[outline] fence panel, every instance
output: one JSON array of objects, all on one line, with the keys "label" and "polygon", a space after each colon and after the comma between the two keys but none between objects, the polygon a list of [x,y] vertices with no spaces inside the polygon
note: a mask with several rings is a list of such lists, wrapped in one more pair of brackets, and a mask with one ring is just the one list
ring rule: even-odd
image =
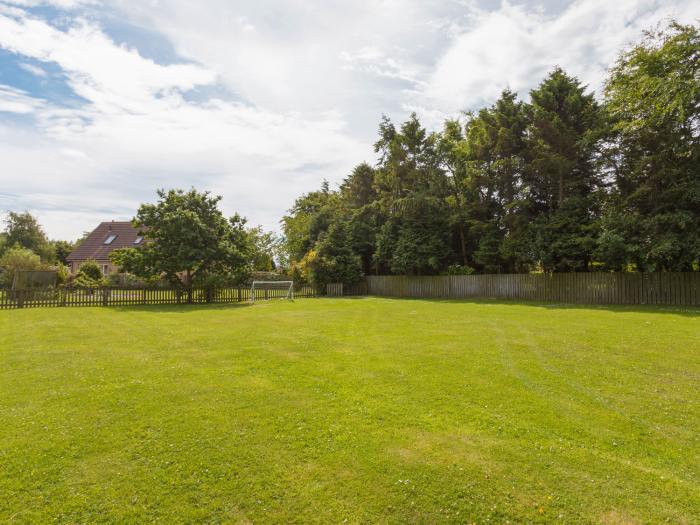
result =
[{"label": "fence panel", "polygon": [[593,304],[635,304],[700,306],[700,272],[682,273],[629,274],[621,273],[518,274],[467,275],[463,276],[368,276],[366,280],[366,291],[367,295],[421,298],[487,298]]},{"label": "fence panel", "polygon": [[[172,288],[104,287],[106,288],[65,288],[16,290],[0,288],[0,309],[12,309],[42,307],[122,306],[136,305],[179,304],[191,303],[196,304],[214,303],[219,304],[250,301],[250,287],[206,288],[194,288],[189,292]],[[316,296],[315,288],[307,285],[295,286],[295,297],[305,298]],[[287,290],[265,290],[264,295],[258,299],[275,299],[287,297]]]}]

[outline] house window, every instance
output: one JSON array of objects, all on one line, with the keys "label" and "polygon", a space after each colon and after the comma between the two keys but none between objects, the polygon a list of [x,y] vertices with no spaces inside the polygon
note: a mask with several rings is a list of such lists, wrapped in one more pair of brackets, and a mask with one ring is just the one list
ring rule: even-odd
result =
[{"label": "house window", "polygon": [[143,238],[142,236],[139,236],[134,240],[134,244],[141,244],[143,240]]},{"label": "house window", "polygon": [[104,264],[102,267],[102,272],[104,276],[108,275],[110,271],[109,266],[110,265]]},{"label": "house window", "polygon": [[107,245],[111,244],[117,237],[117,235],[115,234],[111,234],[105,239],[104,244]]}]

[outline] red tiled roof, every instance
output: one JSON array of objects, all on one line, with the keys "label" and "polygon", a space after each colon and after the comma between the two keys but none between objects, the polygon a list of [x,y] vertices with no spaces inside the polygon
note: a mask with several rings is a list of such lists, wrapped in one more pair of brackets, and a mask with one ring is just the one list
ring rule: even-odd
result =
[{"label": "red tiled roof", "polygon": [[[68,261],[83,261],[88,259],[92,259],[102,262],[109,262],[109,253],[117,249],[128,247],[137,247],[141,244],[133,244],[139,235],[139,230],[133,227],[131,221],[111,221],[109,222],[103,222],[94,230],[89,235],[67,258]],[[105,240],[111,235],[116,235],[116,238],[109,244],[104,244]]]}]

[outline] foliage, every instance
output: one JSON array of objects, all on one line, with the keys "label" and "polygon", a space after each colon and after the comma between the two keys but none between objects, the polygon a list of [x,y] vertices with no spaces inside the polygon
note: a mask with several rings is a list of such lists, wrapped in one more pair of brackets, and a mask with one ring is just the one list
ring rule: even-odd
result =
[{"label": "foliage", "polygon": [[59,262],[55,267],[56,271],[56,277],[57,281],[56,281],[58,285],[64,285],[68,283],[71,274],[70,267],[66,265]]},{"label": "foliage", "polygon": [[180,190],[158,191],[159,201],[154,204],[141,204],[133,223],[141,229],[146,241],[141,248],[130,248],[115,250],[111,255],[113,262],[125,271],[144,278],[152,278],[163,275],[169,282],[189,288],[194,284],[221,278],[237,281],[245,279],[251,269],[251,256],[253,252],[250,236],[245,229],[245,220],[236,214],[227,220],[217,206],[221,198],[211,196],[209,192],[200,192],[193,189],[187,191]]},{"label": "foliage", "polygon": [[68,264],[67,258],[69,255],[77,246],[73,243],[69,241],[55,240],[50,242],[52,244],[54,257],[56,262],[64,265]]},{"label": "foliage", "polygon": [[17,245],[27,249],[39,255],[42,260],[49,262],[53,260],[54,256],[54,250],[52,246],[37,219],[28,212],[20,213],[9,211],[5,220],[6,225],[5,232],[5,242],[7,246],[13,246]]},{"label": "foliage", "polygon": [[20,271],[27,271],[48,269],[42,262],[40,257],[30,250],[19,245],[14,245],[5,251],[0,260],[0,266],[4,271],[0,276],[2,280],[0,285],[5,286],[11,286],[14,280],[16,274]]},{"label": "foliage", "polygon": [[281,241],[278,236],[271,232],[265,232],[261,226],[247,229],[250,241],[252,266],[252,271],[271,271],[275,270],[280,259],[284,259],[281,249]]},{"label": "foliage", "polygon": [[605,215],[606,232],[598,241],[598,251],[614,269],[632,263],[646,270],[691,271],[700,259],[700,32],[698,26],[687,26],[671,23],[667,28],[647,33],[643,41],[621,54],[606,84],[607,108],[612,124],[607,153],[613,160],[615,186]]},{"label": "foliage", "polygon": [[475,272],[474,268],[467,266],[456,264],[447,267],[444,273],[446,275],[470,275]]},{"label": "foliage", "polygon": [[308,280],[319,290],[325,289],[325,284],[338,282],[349,285],[358,282],[362,277],[362,267],[360,257],[353,252],[349,230],[349,225],[345,223],[333,223],[316,245],[316,249],[311,252],[305,263],[308,270]]},{"label": "foliage", "polygon": [[69,285],[87,288],[94,288],[102,286],[107,283],[107,279],[103,275],[99,263],[93,260],[86,260],[81,265],[78,272],[69,280]]},{"label": "foliage", "polygon": [[79,272],[83,274],[88,278],[95,280],[100,280],[103,276],[100,266],[96,261],[92,260],[86,260],[80,265]]},{"label": "foliage", "polygon": [[621,54],[607,81],[604,99],[599,103],[583,84],[557,66],[530,94],[530,102],[519,101],[516,93],[506,89],[493,105],[448,121],[439,132],[429,133],[414,114],[399,127],[383,116],[375,145],[377,164],[360,163],[334,192],[325,181],[319,191],[300,196],[282,221],[290,267],[308,270],[310,261],[319,266],[320,244],[332,242],[331,230],[347,232],[337,240],[360,259],[363,274],[440,274],[457,265],[482,273],[598,271],[602,270],[691,271],[700,266],[700,27],[671,23]]}]

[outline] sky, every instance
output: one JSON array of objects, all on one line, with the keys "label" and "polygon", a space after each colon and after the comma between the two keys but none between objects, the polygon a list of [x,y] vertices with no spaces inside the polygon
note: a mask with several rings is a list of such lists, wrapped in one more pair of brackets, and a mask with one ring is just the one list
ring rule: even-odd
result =
[{"label": "sky", "polygon": [[444,120],[493,103],[504,88],[514,89],[523,99],[558,64],[599,95],[606,71],[623,48],[640,39],[643,31],[674,18],[687,24],[700,21],[700,3],[695,0],[591,0],[568,2],[541,0],[503,2],[492,0],[117,0],[102,2],[90,0],[0,0],[0,211],[30,211],[36,215],[51,238],[74,240],[103,220],[130,220],[141,202],[154,202],[157,188],[195,188],[221,195],[224,213],[240,212],[252,224],[278,231],[280,218],[300,194],[319,188],[325,178],[335,188],[359,162],[377,162],[372,146],[383,113],[398,123],[415,111],[428,129],[439,129]]}]

